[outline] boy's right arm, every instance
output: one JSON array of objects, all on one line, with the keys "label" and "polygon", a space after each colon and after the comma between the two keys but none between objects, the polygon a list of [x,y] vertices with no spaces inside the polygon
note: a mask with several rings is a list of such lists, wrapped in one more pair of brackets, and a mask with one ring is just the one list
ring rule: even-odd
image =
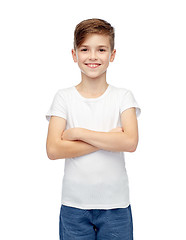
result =
[{"label": "boy's right arm", "polygon": [[49,159],[54,160],[60,159],[77,157],[88,154],[89,153],[95,152],[100,149],[85,142],[81,141],[74,141],[62,140],[61,137],[63,131],[65,130],[66,126],[66,119],[59,117],[55,116],[51,116],[48,128],[48,132],[46,145],[47,155]]}]

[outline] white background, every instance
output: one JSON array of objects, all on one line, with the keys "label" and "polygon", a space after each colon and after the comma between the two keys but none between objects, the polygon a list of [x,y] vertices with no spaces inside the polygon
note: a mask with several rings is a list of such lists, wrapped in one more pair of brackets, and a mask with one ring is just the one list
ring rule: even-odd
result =
[{"label": "white background", "polygon": [[184,1],[159,0],[153,1],[144,0],[138,1],[57,1],[40,0],[18,1],[3,0],[0,4],[0,102],[1,115],[0,134],[1,139],[0,172],[0,194],[0,239],[39,240],[53,240],[58,239],[58,227],[64,159],[52,161],[47,158],[46,151],[46,142],[48,123],[45,116],[58,89],[76,85],[80,82],[80,71],[77,65],[72,61],[71,52],[73,44],[73,34],[76,24],[85,19],[96,17],[107,20],[115,27],[116,34],[115,47],[117,52],[114,62],[110,64],[107,74],[107,82],[113,85],[130,89],[133,93],[142,110],[141,115],[138,119],[139,125],[139,140],[138,149],[133,153],[126,153],[126,164],[129,176],[131,203],[133,213],[134,229],[134,239],[139,240],[165,240],[186,239],[185,225],[186,207],[185,185],[186,181],[185,171],[186,167],[185,141],[186,127],[185,105],[186,101],[185,91],[186,69],[186,10]]}]

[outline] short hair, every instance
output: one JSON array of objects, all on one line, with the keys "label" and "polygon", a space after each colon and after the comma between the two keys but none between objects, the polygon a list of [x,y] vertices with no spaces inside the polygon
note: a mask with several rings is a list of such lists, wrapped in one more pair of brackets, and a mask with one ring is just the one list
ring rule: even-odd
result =
[{"label": "short hair", "polygon": [[114,47],[115,30],[113,26],[111,26],[111,24],[104,20],[96,18],[91,18],[93,19],[89,19],[81,21],[76,27],[74,31],[74,50],[81,46],[85,39],[89,34],[93,34],[93,33],[105,35],[110,37],[110,43],[111,51],[113,51]]}]

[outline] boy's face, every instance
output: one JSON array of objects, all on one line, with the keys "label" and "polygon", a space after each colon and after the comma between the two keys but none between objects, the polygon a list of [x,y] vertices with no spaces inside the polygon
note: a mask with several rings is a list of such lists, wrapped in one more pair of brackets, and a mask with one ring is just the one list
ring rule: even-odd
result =
[{"label": "boy's face", "polygon": [[105,73],[109,65],[109,62],[113,62],[115,55],[116,51],[115,49],[111,52],[109,37],[110,36],[106,36],[99,34],[91,34],[87,36],[87,37],[80,47],[76,50],[72,49],[72,54],[74,61],[78,63],[79,68],[81,69],[82,73],[91,78],[96,78],[100,76]]}]

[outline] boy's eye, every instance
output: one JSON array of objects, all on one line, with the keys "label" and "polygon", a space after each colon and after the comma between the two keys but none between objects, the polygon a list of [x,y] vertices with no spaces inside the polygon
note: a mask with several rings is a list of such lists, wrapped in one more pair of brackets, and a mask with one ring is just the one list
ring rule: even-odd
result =
[{"label": "boy's eye", "polygon": [[[99,49],[100,53],[101,52],[107,51],[104,49]],[[87,51],[89,49],[83,48],[85,49],[81,49],[81,51]]]}]

